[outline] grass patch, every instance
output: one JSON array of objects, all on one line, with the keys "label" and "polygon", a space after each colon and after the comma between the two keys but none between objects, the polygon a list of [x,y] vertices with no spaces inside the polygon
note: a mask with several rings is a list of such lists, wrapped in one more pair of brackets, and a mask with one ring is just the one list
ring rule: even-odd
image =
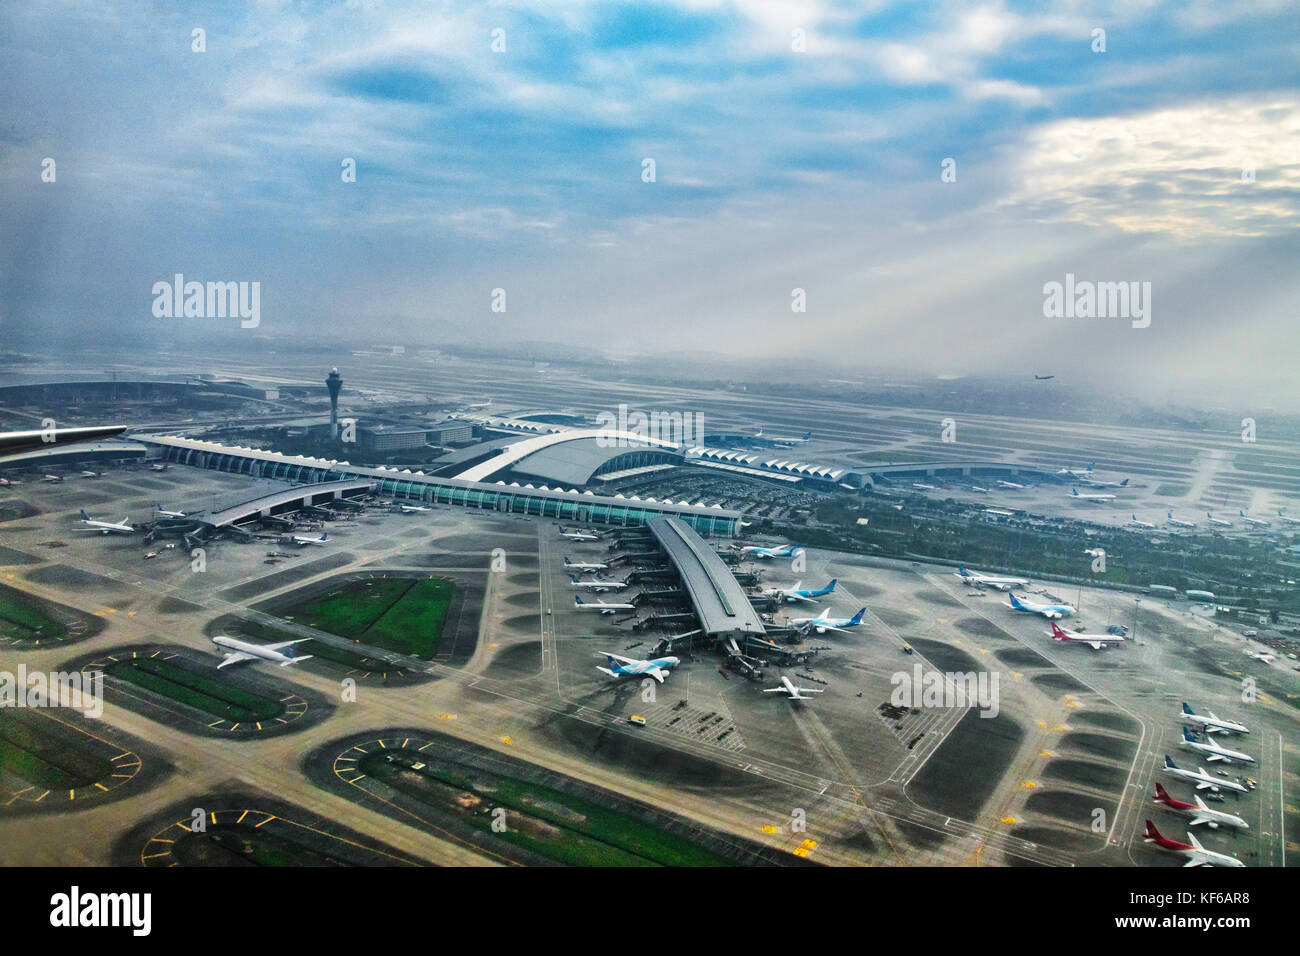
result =
[{"label": "grass patch", "polygon": [[285,610],[285,616],[292,616],[297,623],[396,652],[430,660],[437,651],[442,629],[455,588],[451,581],[439,578],[372,578],[352,580],[322,596],[305,601]]},{"label": "grass patch", "polygon": [[114,662],[104,669],[106,673],[139,687],[203,711],[213,716],[237,722],[266,721],[281,715],[284,709],[278,702],[229,685],[218,679],[194,672],[167,661],[154,658],[136,658]]},{"label": "grass patch", "polygon": [[31,640],[58,640],[67,636],[66,625],[50,612],[50,604],[38,597],[4,586],[0,586],[0,638]]},{"label": "grass patch", "polygon": [[482,831],[492,832],[493,808],[506,808],[506,829],[495,836],[562,864],[584,866],[728,866],[731,862],[683,837],[620,812],[603,807],[581,797],[541,785],[480,770],[429,763],[415,771],[418,754],[374,752],[358,763],[361,770],[427,803],[432,800]]},{"label": "grass patch", "polygon": [[91,738],[50,725],[48,720],[34,713],[6,708],[0,711],[0,775],[13,774],[34,786],[49,789],[77,789],[108,778],[114,771],[107,754],[98,752],[95,742]]}]

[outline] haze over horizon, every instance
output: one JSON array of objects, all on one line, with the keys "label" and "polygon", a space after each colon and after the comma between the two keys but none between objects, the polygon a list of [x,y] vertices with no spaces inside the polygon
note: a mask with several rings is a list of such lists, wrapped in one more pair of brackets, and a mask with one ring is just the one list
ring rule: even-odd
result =
[{"label": "haze over horizon", "polygon": [[[0,267],[0,328],[7,340],[218,343],[222,348],[293,336],[433,344],[454,333],[464,342],[574,341],[615,355],[682,352],[761,362],[787,356],[791,377],[839,377],[843,369],[911,368],[919,374],[1056,376],[1114,392],[1300,407],[1294,372],[1300,280],[1300,74],[1293,11],[1285,2],[1051,4],[725,3],[695,0],[648,6],[570,2],[533,6],[357,2],[326,4],[265,1],[242,7],[200,2],[182,12],[127,3],[12,5],[0,13],[0,184],[7,208],[0,230],[9,253]],[[190,280],[260,282],[260,326],[241,330],[237,319],[155,318],[153,285],[178,273]],[[1083,281],[1151,283],[1150,327],[1136,329],[1127,318],[1045,318],[1045,283]],[[807,312],[791,312],[792,289],[805,290]],[[491,311],[493,289],[506,290],[506,312]],[[56,160],[56,181],[42,182],[43,159]],[[356,182],[342,181],[343,160],[356,160]],[[941,181],[944,160],[955,159],[956,181]],[[192,51],[194,28],[203,28],[205,52]],[[1095,29],[1105,29],[1105,52],[1093,52]],[[655,182],[643,182],[644,160],[654,159]]]}]

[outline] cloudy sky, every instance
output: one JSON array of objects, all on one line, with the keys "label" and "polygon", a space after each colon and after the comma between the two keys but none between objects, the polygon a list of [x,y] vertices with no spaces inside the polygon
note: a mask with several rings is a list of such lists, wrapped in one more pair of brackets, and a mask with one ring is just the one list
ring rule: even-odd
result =
[{"label": "cloudy sky", "polygon": [[[0,324],[105,342],[182,331],[228,342],[256,336],[231,320],[154,318],[152,284],[181,272],[191,280],[261,282],[261,334],[335,334],[350,327],[383,343],[439,337],[450,324],[468,340],[574,339],[622,354],[653,350],[791,357],[791,375],[817,376],[825,366],[906,366],[942,374],[1055,373],[1111,391],[1231,396],[1300,408],[1295,376],[1300,305],[1300,20],[1288,2],[945,3],[865,2],[490,3],[314,2],[33,2],[0,8]],[[1151,282],[1150,327],[1134,329],[1129,319],[1045,317],[1043,285],[1070,274],[1089,281]],[[492,289],[506,290],[506,313],[492,313]],[[792,312],[792,290],[804,289],[806,312]],[[55,160],[55,182],[41,181],[44,159]],[[356,182],[343,182],[343,160],[355,160]]]}]

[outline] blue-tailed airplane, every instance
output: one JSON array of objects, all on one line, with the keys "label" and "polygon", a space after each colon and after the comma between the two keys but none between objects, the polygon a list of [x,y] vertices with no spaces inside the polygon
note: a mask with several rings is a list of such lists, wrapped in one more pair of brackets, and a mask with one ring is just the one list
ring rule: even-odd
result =
[{"label": "blue-tailed airplane", "polygon": [[1226,732],[1241,734],[1249,734],[1250,730],[1243,724],[1229,720],[1219,718],[1211,712],[1203,715],[1195,712],[1185,700],[1182,704],[1182,718],[1184,723],[1195,723],[1204,729],[1207,733]]},{"label": "blue-tailed airplane", "polygon": [[1226,777],[1217,777],[1210,774],[1202,768],[1192,771],[1180,767],[1166,754],[1164,760],[1164,772],[1194,782],[1197,790],[1209,789],[1216,793],[1223,789],[1227,789],[1242,793],[1248,793],[1247,787]]},{"label": "blue-tailed airplane", "polygon": [[1054,619],[1071,616],[1076,612],[1075,608],[1068,604],[1041,604],[1019,600],[1013,592],[1009,592],[1009,603],[1005,605],[1017,611],[1040,614],[1049,619]]},{"label": "blue-tailed airplane", "polygon": [[866,608],[862,607],[852,618],[834,619],[828,617],[829,607],[816,617],[791,619],[790,624],[802,634],[807,634],[811,632],[822,634],[828,631],[846,632],[850,629],[862,626]]},{"label": "blue-tailed airplane", "polygon": [[802,582],[797,582],[793,587],[764,589],[763,596],[782,600],[788,603],[795,603],[801,601],[811,601],[815,598],[833,593],[837,585],[837,579],[832,579],[828,584],[819,589],[801,589]]},{"label": "blue-tailed airplane", "polygon": [[745,546],[739,549],[742,554],[754,558],[767,559],[791,557],[803,551],[803,546],[794,544],[775,548],[771,548],[759,546]]},{"label": "blue-tailed airplane", "polygon": [[649,676],[662,684],[669,671],[680,663],[679,658],[672,656],[650,660],[642,660],[625,657],[604,651],[608,667],[597,667],[597,669],[615,678]]},{"label": "blue-tailed airplane", "polygon": [[1221,761],[1227,763],[1255,763],[1254,758],[1244,753],[1223,747],[1207,737],[1206,743],[1200,741],[1184,726],[1182,746],[1187,749],[1196,750],[1206,755],[1204,759],[1208,762]]},{"label": "blue-tailed airplane", "polygon": [[1025,586],[1030,583],[1029,579],[991,576],[969,571],[959,564],[957,571],[953,573],[969,585],[986,585],[1005,591],[1016,586]]},{"label": "blue-tailed airplane", "polygon": [[1266,520],[1257,518],[1246,514],[1243,510],[1239,509],[1239,515],[1249,526],[1262,527],[1270,527],[1270,522]]}]

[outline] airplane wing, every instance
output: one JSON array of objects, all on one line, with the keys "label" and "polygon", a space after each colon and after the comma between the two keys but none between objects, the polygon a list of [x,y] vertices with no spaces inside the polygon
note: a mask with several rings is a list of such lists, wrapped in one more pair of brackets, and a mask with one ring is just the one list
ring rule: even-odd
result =
[{"label": "airplane wing", "polygon": [[765,693],[778,692],[785,692],[784,686],[783,686],[772,688],[764,689],[761,691]]},{"label": "airplane wing", "polygon": [[1210,822],[1210,818],[1197,813],[1188,823],[1189,827],[1198,825]]},{"label": "airplane wing", "polygon": [[654,678],[658,683],[663,683],[666,675],[663,670],[657,667],[648,669],[645,673]]},{"label": "airplane wing", "polygon": [[1089,644],[1094,650],[1101,650],[1105,643],[1098,641],[1090,641]]},{"label": "airplane wing", "polygon": [[296,664],[306,660],[310,659],[315,655],[300,655],[284,661],[279,664],[280,667],[285,667]]},{"label": "airplane wing", "polygon": [[843,633],[849,633],[847,629],[832,626],[824,623],[820,623],[815,626],[827,630],[835,631]]},{"label": "airplane wing", "polygon": [[632,664],[637,662],[634,659],[607,652],[601,655],[615,660],[623,664]]},{"label": "airplane wing", "polygon": [[280,650],[284,648],[290,648],[299,643],[301,643],[313,639],[309,638],[300,638],[275,644],[265,645],[266,650]]},{"label": "airplane wing", "polygon": [[218,669],[221,669],[232,664],[248,661],[257,660],[256,656],[245,652],[240,651],[228,653],[224,656],[224,660],[218,665]]},{"label": "airplane wing", "polygon": [[787,599],[791,599],[811,603],[815,603],[814,599],[807,596],[798,594],[793,592],[782,592],[784,597]]},{"label": "airplane wing", "polygon": [[797,690],[799,694],[820,693],[825,691],[821,689],[813,689],[798,687]]}]

